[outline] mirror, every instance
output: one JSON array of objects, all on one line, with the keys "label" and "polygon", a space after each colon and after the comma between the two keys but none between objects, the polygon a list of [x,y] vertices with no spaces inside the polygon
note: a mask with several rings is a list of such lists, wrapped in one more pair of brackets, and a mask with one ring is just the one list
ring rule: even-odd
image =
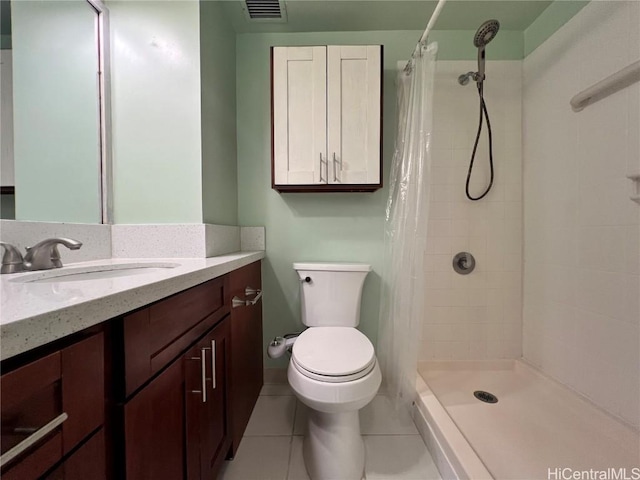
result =
[{"label": "mirror", "polygon": [[[107,65],[106,10],[99,0],[19,0],[10,2],[2,1],[2,165],[0,176],[2,183],[2,218],[9,217],[13,199],[15,220],[81,223],[108,223],[110,219],[109,197],[110,171],[108,132],[108,83],[105,73]],[[11,96],[7,92],[6,85],[12,86]],[[8,26],[6,21],[8,12],[11,20]]]}]

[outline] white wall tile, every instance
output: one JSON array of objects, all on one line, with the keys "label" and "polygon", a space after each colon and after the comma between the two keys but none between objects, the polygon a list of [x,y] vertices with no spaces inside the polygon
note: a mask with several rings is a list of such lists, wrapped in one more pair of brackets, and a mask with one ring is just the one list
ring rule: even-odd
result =
[{"label": "white wall tile", "polygon": [[[521,331],[522,210],[521,98],[522,62],[488,62],[487,68],[491,73],[491,81],[486,84],[485,95],[493,127],[495,176],[494,187],[482,201],[472,202],[465,197],[465,185],[477,124],[478,97],[474,90],[457,85],[457,75],[475,68],[473,62],[438,62],[435,93],[435,124],[434,142],[437,159],[430,181],[433,201],[429,212],[431,220],[425,267],[428,272],[426,299],[427,304],[422,355],[424,359],[454,359],[458,360],[515,357],[521,356],[521,338],[516,334],[492,338],[498,330],[487,331],[486,322],[507,322],[509,332]],[[489,178],[486,129],[480,141],[470,188],[476,195],[484,190]],[[470,251],[476,259],[476,271],[463,277],[453,272],[451,264],[453,255],[461,251]],[[507,271],[513,274],[502,278]]]},{"label": "white wall tile", "polygon": [[640,85],[633,85],[595,103],[578,113],[571,111],[568,100],[578,92],[640,58],[640,7],[637,2],[608,2],[592,2],[523,61],[523,95],[524,213],[525,236],[524,265],[523,345],[524,357],[550,375],[577,390],[608,411],[637,427],[640,423],[640,366],[640,336],[638,332],[640,321],[640,228],[640,208],[628,199],[632,188],[625,176],[630,170],[640,169]]},{"label": "white wall tile", "polygon": [[[423,359],[482,359],[520,356],[521,339],[514,335],[494,339],[495,348],[487,348],[491,335],[485,327],[486,322],[505,322],[518,332],[521,328],[521,307],[520,280],[522,260],[521,103],[522,61],[491,61],[486,65],[492,80],[485,85],[485,97],[493,126],[495,179],[493,188],[483,200],[474,203],[465,197],[465,183],[477,127],[478,98],[475,89],[461,87],[457,82],[458,74],[475,69],[474,62],[458,61],[438,62],[435,91],[434,167],[430,181],[433,201],[430,208],[430,229],[425,268],[429,273],[426,298],[428,310],[425,320]],[[486,128],[480,140],[470,187],[475,196],[485,190],[489,177]],[[452,256],[459,251],[470,251],[476,259],[476,270],[466,277],[452,271]],[[506,278],[510,283],[504,291],[502,272],[513,272]]]}]

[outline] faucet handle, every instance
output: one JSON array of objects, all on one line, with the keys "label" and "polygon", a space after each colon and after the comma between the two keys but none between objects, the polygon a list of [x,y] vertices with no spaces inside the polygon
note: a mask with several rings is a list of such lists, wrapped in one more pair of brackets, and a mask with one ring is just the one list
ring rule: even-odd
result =
[{"label": "faucet handle", "polygon": [[60,253],[57,245],[54,245],[51,250],[51,260],[55,268],[59,268],[63,266],[61,260]]},{"label": "faucet handle", "polygon": [[72,250],[78,250],[83,244],[77,240],[66,238],[49,238],[40,242],[31,248],[27,249],[27,253],[24,259],[25,266],[30,270],[43,270],[62,267],[59,251],[57,247],[59,244],[63,245]]},{"label": "faucet handle", "polygon": [[0,242],[0,246],[4,248],[5,251],[2,258],[2,264],[0,269],[0,273],[4,274],[20,272],[24,270],[24,262],[23,257],[21,253],[18,248],[8,243],[4,242]]}]

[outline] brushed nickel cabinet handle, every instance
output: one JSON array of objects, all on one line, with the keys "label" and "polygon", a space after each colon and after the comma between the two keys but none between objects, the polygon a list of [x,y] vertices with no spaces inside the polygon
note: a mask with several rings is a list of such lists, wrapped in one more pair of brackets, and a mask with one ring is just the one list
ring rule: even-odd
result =
[{"label": "brushed nickel cabinet handle", "polygon": [[239,296],[234,296],[232,299],[232,308],[236,308],[246,306],[246,300],[244,300],[238,297]]},{"label": "brushed nickel cabinet handle", "polygon": [[322,170],[323,164],[322,153],[320,153],[319,156],[320,161],[319,168],[320,179],[320,183],[326,183],[325,179],[323,179]]},{"label": "brushed nickel cabinet handle", "polygon": [[[246,306],[256,305],[258,301],[259,301],[263,294],[262,289],[255,289],[250,287],[246,287],[244,293],[245,299],[244,300],[235,295],[232,299],[232,308],[236,308]],[[251,295],[255,295],[255,297],[251,299],[245,298]]]},{"label": "brushed nickel cabinet handle", "polygon": [[0,456],[0,467],[4,467],[8,463],[41,440],[68,419],[68,414],[64,412],[42,427]]},{"label": "brushed nickel cabinet handle", "polygon": [[201,390],[191,390],[191,393],[200,393],[202,396],[202,403],[206,403],[207,399],[206,390],[206,351],[210,347],[203,347],[199,350],[201,350],[201,357],[190,357],[189,360],[199,360],[201,363]]},{"label": "brushed nickel cabinet handle", "polygon": [[211,340],[211,352],[212,357],[211,361],[212,373],[212,389],[215,390],[217,385],[216,380],[216,344],[215,340]]},{"label": "brushed nickel cabinet handle", "polygon": [[253,295],[255,295],[255,297],[254,298],[250,300],[246,300],[246,305],[248,306],[252,305],[256,305],[260,298],[262,297],[263,293],[261,289],[255,289],[251,287],[246,287],[245,292],[245,297]]},{"label": "brushed nickel cabinet handle", "polygon": [[206,393],[206,352],[207,348],[203,347],[201,350],[201,370],[202,370],[201,374],[202,390],[202,403],[206,403],[207,398]]}]

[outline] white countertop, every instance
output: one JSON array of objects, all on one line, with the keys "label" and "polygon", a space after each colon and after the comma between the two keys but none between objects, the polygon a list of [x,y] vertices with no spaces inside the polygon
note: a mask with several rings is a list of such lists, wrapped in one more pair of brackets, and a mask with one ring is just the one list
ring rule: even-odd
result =
[{"label": "white countertop", "polygon": [[156,269],[150,273],[112,278],[67,282],[35,283],[20,283],[20,277],[35,276],[38,272],[0,275],[0,361],[157,301],[166,297],[264,258],[264,251],[252,252],[242,252],[207,258],[177,258],[113,259],[69,264],[55,272],[61,272],[66,268],[90,267],[100,265],[113,265],[151,263],[180,264],[176,268]]}]

